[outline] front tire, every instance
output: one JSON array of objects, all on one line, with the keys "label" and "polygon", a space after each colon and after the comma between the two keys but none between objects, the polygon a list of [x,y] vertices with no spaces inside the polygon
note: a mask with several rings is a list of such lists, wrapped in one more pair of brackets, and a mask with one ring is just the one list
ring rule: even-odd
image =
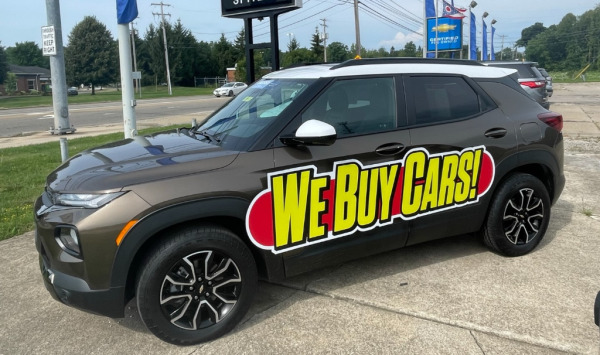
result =
[{"label": "front tire", "polygon": [[149,255],[137,284],[137,303],[140,316],[149,330],[162,340],[177,345],[191,345],[217,338],[228,332],[236,326],[248,310],[257,288],[257,274],[255,262],[251,253],[243,242],[232,232],[223,228],[212,226],[203,226],[180,230],[159,243]]},{"label": "front tire", "polygon": [[232,90],[230,90],[228,94],[229,98],[230,97],[234,96],[234,94]]},{"label": "front tire", "polygon": [[543,238],[549,224],[551,203],[546,186],[538,179],[530,174],[519,173],[511,176],[503,182],[497,191],[491,203],[487,219],[483,229],[483,238],[485,243],[491,250],[506,256],[519,256],[527,254],[535,248]]}]

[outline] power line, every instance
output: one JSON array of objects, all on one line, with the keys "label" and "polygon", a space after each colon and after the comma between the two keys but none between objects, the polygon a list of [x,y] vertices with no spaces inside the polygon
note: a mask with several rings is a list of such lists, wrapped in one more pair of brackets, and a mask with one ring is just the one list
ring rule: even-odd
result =
[{"label": "power line", "polygon": [[378,11],[365,4],[364,2],[360,2],[360,3],[364,9],[372,15],[389,23],[399,27],[405,30],[416,34],[420,35],[423,34],[406,26],[392,19]]}]

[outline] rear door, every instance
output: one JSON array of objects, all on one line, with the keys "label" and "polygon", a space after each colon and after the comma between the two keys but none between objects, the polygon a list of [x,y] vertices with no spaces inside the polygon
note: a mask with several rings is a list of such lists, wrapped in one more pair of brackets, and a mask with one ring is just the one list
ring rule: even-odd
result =
[{"label": "rear door", "polygon": [[471,79],[461,75],[404,75],[411,142],[411,151],[405,158],[404,190],[402,194],[402,217],[410,222],[409,245],[446,236],[462,234],[479,230],[485,217],[492,192],[495,166],[515,153],[517,145],[513,124],[502,112],[485,92]]}]

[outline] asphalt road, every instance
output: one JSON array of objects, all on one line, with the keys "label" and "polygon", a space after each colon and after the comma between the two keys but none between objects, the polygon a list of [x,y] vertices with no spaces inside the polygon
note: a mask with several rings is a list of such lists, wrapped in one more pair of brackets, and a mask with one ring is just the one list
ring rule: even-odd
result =
[{"label": "asphalt road", "polygon": [[[506,258],[490,252],[474,236],[467,235],[422,244],[382,254],[296,277],[279,284],[261,283],[250,312],[232,332],[212,342],[188,347],[177,347],[160,341],[146,330],[137,313],[135,302],[128,304],[125,319],[114,319],[88,314],[65,306],[53,300],[42,285],[32,232],[0,242],[0,354],[189,354],[194,353],[225,354],[339,353],[382,354],[599,354],[600,335],[593,321],[594,298],[600,289],[600,195],[597,191],[600,179],[600,83],[592,88],[555,86],[554,109],[565,116],[565,190],[552,211],[552,218],[545,238],[533,253],[517,258]],[[593,89],[597,98],[586,105],[570,102],[568,97],[578,98]]]},{"label": "asphalt road", "polygon": [[[162,117],[189,115],[195,115],[201,116],[212,112],[226,102],[228,98],[218,98],[206,95],[202,96],[164,98],[160,99],[138,100],[136,108],[136,121],[141,122]],[[54,124],[52,107],[13,109],[0,111],[0,137],[12,137],[31,134],[33,132],[47,131]],[[74,105],[69,106],[69,121],[77,129],[81,127],[122,123],[123,119],[122,102],[106,102],[101,103]]]}]

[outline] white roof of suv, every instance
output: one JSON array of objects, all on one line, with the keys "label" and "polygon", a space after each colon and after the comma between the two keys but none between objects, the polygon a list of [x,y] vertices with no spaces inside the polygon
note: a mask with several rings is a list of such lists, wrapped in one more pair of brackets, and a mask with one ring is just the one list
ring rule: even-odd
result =
[{"label": "white roof of suv", "polygon": [[268,74],[263,78],[272,79],[286,79],[336,77],[385,74],[396,73],[396,74],[413,73],[426,74],[431,73],[458,74],[470,77],[483,78],[498,78],[508,76],[516,72],[516,70],[512,69],[497,67],[489,67],[471,62],[456,60],[447,60],[400,58],[395,62],[390,57],[389,60],[376,60],[364,59],[347,61],[341,64],[323,64],[303,66],[286,69]]}]

